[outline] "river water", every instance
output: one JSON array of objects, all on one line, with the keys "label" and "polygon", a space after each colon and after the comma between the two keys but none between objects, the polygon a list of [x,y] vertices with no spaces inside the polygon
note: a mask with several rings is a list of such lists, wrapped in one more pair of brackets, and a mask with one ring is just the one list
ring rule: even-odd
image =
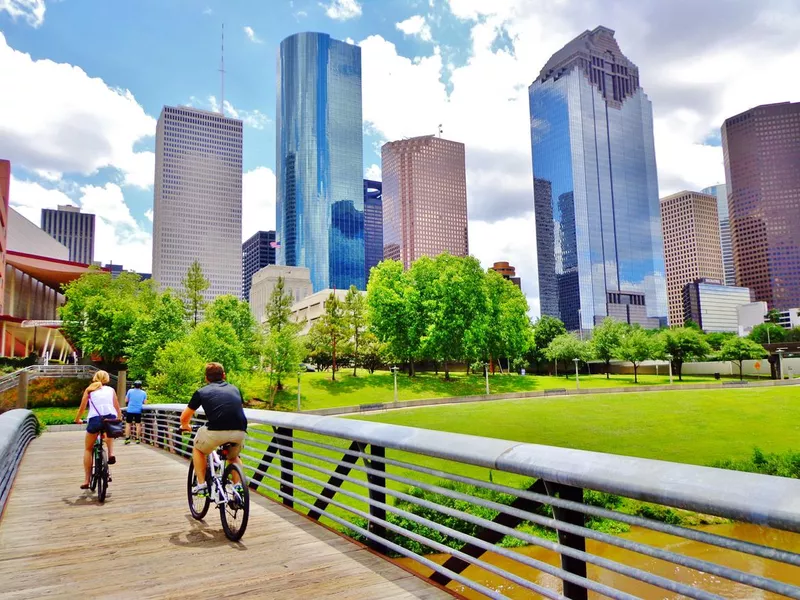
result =
[{"label": "river water", "polygon": [[[633,528],[624,538],[751,573],[800,586],[800,568],[640,528]],[[594,554],[712,592],[727,598],[747,600],[784,598],[780,596],[736,584],[727,580],[591,540],[587,540],[587,551]],[[800,553],[800,535],[746,524],[703,526],[702,531]],[[671,599],[684,597],[591,565],[588,565],[588,577],[593,580],[646,599]],[[471,566],[463,573],[466,577],[514,599],[537,598],[537,594],[477,567]],[[486,553],[481,559],[545,587],[560,591],[561,580],[493,553]],[[556,554],[533,545],[514,550],[530,557],[560,567],[560,557]],[[468,598],[485,598],[481,594],[452,581],[448,587]],[[426,576],[431,576],[431,570],[410,559],[398,559],[399,563]],[[426,556],[440,564],[450,557],[446,553]],[[590,593],[589,598],[602,598],[599,594]]]}]

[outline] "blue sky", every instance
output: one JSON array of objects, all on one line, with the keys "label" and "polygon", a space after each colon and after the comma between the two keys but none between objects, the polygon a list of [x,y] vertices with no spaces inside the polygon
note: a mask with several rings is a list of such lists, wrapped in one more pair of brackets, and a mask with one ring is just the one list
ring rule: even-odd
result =
[{"label": "blue sky", "polygon": [[277,47],[283,38],[299,31],[320,31],[361,45],[365,131],[364,171],[379,176],[379,146],[384,141],[435,132],[441,122],[445,136],[466,143],[471,250],[486,266],[499,259],[517,265],[527,295],[536,312],[536,269],[527,88],[551,54],[581,32],[601,24],[614,29],[623,52],[640,67],[642,85],[653,102],[660,194],[704,187],[724,180],[718,130],[723,119],[761,103],[800,99],[800,77],[786,77],[800,65],[800,8],[795,0],[379,0],[0,0],[0,158],[10,158],[13,165],[11,204],[36,223],[40,209],[71,201],[99,214],[97,258],[149,272],[155,118],[164,104],[194,104],[208,109],[219,97],[220,28],[225,22],[226,100],[245,123],[243,192],[245,235],[274,226],[275,76]]}]

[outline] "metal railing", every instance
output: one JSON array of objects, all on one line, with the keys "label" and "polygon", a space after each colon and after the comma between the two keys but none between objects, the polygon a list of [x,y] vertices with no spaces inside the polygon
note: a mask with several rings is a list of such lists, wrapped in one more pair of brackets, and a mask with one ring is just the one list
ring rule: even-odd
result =
[{"label": "metal railing", "polygon": [[36,437],[37,429],[37,419],[30,410],[14,409],[0,415],[0,517],[2,514],[9,494],[21,459],[30,441]]},{"label": "metal railing", "polygon": [[[312,518],[343,530],[384,554],[408,558],[417,563],[416,569],[439,585],[492,598],[506,598],[507,589],[526,590],[548,598],[585,599],[590,592],[611,598],[636,598],[639,592],[661,590],[703,600],[723,597],[716,593],[723,581],[737,589],[738,597],[752,597],[765,591],[800,599],[800,587],[765,576],[764,562],[800,567],[800,554],[650,517],[661,510],[674,515],[682,510],[793,532],[800,532],[800,481],[747,473],[331,417],[253,410],[246,411],[250,425],[243,458],[252,488]],[[146,442],[188,457],[190,450],[176,430],[183,405],[156,405],[144,407]],[[636,536],[614,534],[597,523],[614,524],[656,534],[661,544],[636,542]],[[700,544],[709,551],[693,555],[675,552],[676,542]],[[589,490],[617,496],[621,502],[606,504],[592,500]],[[499,543],[504,539],[538,548],[536,552],[522,552]],[[724,557],[744,553],[752,563],[750,570]],[[425,554],[426,550],[449,555],[437,561]],[[624,506],[648,506],[648,511],[626,510]],[[654,569],[654,564],[672,564],[671,568]],[[629,556],[625,561],[605,556]]]},{"label": "metal railing", "polygon": [[[0,393],[16,388],[19,383],[20,374],[23,372],[28,372],[28,382],[38,378],[68,378],[91,379],[98,370],[96,367],[88,365],[31,365],[7,375],[0,377]],[[110,376],[111,382],[116,382],[117,376]]]}]

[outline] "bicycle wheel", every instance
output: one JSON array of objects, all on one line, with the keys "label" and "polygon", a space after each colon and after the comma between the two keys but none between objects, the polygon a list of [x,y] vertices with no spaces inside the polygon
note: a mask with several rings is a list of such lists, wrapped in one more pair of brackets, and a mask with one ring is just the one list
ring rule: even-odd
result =
[{"label": "bicycle wheel", "polygon": [[208,511],[210,504],[210,496],[201,497],[193,494],[193,487],[197,485],[197,480],[194,469],[193,462],[190,461],[189,466],[187,484],[187,492],[190,511],[193,518],[200,520],[204,518]]},{"label": "bicycle wheel", "polygon": [[98,484],[99,476],[99,470],[98,465],[102,463],[102,451],[98,452],[97,446],[95,446],[92,453],[93,460],[91,469],[90,482],[90,489],[93,493],[96,489]]},{"label": "bicycle wheel", "polygon": [[[249,493],[247,480],[240,466],[232,463],[227,465],[223,474],[222,482],[227,501],[220,505],[220,515],[223,529],[227,538],[232,541],[239,541],[244,534],[247,526],[249,515]],[[241,488],[235,488],[232,476],[233,472],[238,473],[238,480]]]},{"label": "bicycle wheel", "polygon": [[99,503],[104,503],[107,494],[109,473],[107,461],[105,454],[103,452],[98,475],[97,476],[97,490]]}]

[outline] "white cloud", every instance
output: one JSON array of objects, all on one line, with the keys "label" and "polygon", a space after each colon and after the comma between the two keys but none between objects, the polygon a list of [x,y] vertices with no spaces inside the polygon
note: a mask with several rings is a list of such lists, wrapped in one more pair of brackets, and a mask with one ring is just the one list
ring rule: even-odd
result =
[{"label": "white cloud", "polygon": [[4,157],[29,170],[48,173],[50,180],[63,173],[95,174],[100,168],[113,167],[120,171],[126,184],[145,187],[153,183],[152,152],[134,152],[135,143],[154,135],[156,120],[145,113],[130,91],[111,88],[101,79],[91,77],[78,67],[45,59],[33,60],[30,55],[15,50],[8,45],[4,36],[0,32],[0,78],[4,88],[14,92],[0,94],[0,114],[14,116],[0,120],[0,144]]},{"label": "white cloud", "polygon": [[32,27],[37,28],[43,24],[46,9],[45,0],[0,0],[0,12],[5,11],[15,20],[21,17],[25,19]]},{"label": "white cloud", "polygon": [[209,7],[206,7],[203,11],[202,15],[209,15],[213,14],[213,10]]},{"label": "white cloud", "polygon": [[275,198],[276,194],[276,178],[274,173],[271,169],[262,166],[244,173],[242,181],[242,230],[243,242],[258,231],[275,230],[276,208]]},{"label": "white cloud", "polygon": [[423,16],[419,15],[415,15],[403,21],[396,23],[395,27],[406,35],[417,36],[424,41],[432,41],[432,36],[430,27]]},{"label": "white cloud", "polygon": [[329,18],[342,21],[354,18],[360,16],[362,13],[362,8],[357,0],[331,0],[330,4],[326,5],[320,2],[320,6],[326,9],[326,14]]},{"label": "white cloud", "polygon": [[84,212],[95,214],[95,260],[100,261],[104,264],[112,262],[140,272],[150,272],[152,263],[151,259],[152,245],[151,237],[133,217],[124,200],[122,189],[114,183],[108,183],[103,186],[86,185],[80,188],[80,196],[77,202],[60,190],[47,188],[36,182],[19,180],[12,177],[10,192],[10,205],[34,223],[39,223],[42,208],[55,208],[59,205],[79,205]]},{"label": "white cloud", "polygon": [[246,25],[243,29],[246,35],[251,42],[259,44],[264,43],[256,34],[252,27]]},{"label": "white cloud", "polygon": [[145,218],[149,220],[150,222],[154,222],[153,221],[154,214],[153,209],[148,209],[144,214]]},{"label": "white cloud", "polygon": [[[265,129],[263,128],[272,121],[269,117],[257,109],[251,110],[238,109],[227,100],[224,100],[225,115],[232,118],[241,119],[244,125],[258,130]],[[203,102],[192,96],[190,99],[190,105],[209,110],[213,112],[219,112],[219,102],[214,95],[208,97],[207,102]]]},{"label": "white cloud", "polygon": [[380,165],[376,164],[372,164],[366,171],[364,177],[366,179],[374,181],[382,181],[382,170]]}]

